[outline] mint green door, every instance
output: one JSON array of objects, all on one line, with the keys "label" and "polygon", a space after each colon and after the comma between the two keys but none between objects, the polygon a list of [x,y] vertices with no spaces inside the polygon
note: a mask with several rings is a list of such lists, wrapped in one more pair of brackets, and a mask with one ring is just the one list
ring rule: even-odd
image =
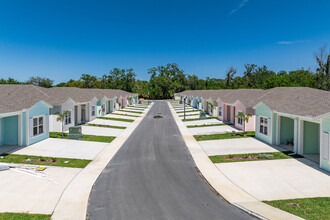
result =
[{"label": "mint green door", "polygon": [[303,153],[306,154],[317,154],[319,153],[320,127],[318,123],[314,123],[306,121],[304,121],[304,126],[303,149]]},{"label": "mint green door", "polygon": [[293,146],[294,134],[294,120],[291,118],[286,117],[282,116],[280,116],[280,144],[282,144],[287,145],[291,143]]},{"label": "mint green door", "polygon": [[4,129],[3,133],[4,137],[4,145],[18,145],[18,117],[17,115],[15,116],[5,117],[2,122],[4,123],[3,127]]}]

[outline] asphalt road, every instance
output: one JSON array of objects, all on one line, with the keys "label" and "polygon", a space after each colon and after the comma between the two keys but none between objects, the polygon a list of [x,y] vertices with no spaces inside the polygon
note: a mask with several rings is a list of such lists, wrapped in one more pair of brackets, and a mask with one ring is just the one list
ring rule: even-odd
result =
[{"label": "asphalt road", "polygon": [[[100,220],[116,219],[131,220],[136,219],[143,220],[156,219],[191,220],[234,219],[251,219],[252,217],[224,201],[213,193],[208,186],[200,176],[196,170],[194,162],[187,148],[166,102],[155,102],[146,116],[110,162],[100,176],[93,187],[89,201],[88,212],[88,218]],[[161,115],[165,118],[159,119],[154,119],[154,115]]]}]

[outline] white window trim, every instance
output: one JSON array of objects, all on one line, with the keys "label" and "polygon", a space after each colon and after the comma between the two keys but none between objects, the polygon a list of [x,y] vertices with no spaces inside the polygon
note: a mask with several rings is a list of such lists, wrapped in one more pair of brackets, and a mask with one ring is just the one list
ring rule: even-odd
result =
[{"label": "white window trim", "polygon": [[65,126],[68,125],[72,124],[72,111],[71,110],[67,110],[70,112],[70,123],[66,123],[66,119],[67,117],[65,114],[64,120],[64,124]]},{"label": "white window trim", "polygon": [[[37,115],[39,116],[35,116],[31,118],[32,127],[31,132],[32,132],[31,137],[34,138],[44,135],[46,132],[45,128],[46,120],[46,116],[44,115]],[[36,135],[33,134],[34,130],[33,132],[35,126],[33,124],[35,118],[36,118],[40,119],[38,118],[43,117],[43,133],[39,133]],[[38,132],[39,130],[39,119],[38,121]]]},{"label": "white window trim", "polygon": [[[236,119],[237,120],[237,124],[242,126],[244,125],[243,119],[239,118],[238,116]],[[243,111],[237,111],[237,114],[235,115],[237,115],[241,112]],[[241,125],[239,122],[239,119],[241,119],[241,123],[242,121]]]},{"label": "white window trim", "polygon": [[[258,120],[259,120],[258,124],[258,128],[256,129],[258,129],[258,133],[266,137],[269,137],[270,135],[269,125],[270,119],[268,117],[262,116],[258,116]],[[263,133],[260,132],[261,118],[267,119],[267,135]]]},{"label": "white window trim", "polygon": [[222,117],[223,113],[222,115],[223,112],[222,111],[222,106],[218,106],[218,116],[221,117]]},{"label": "white window trim", "polygon": [[[96,106],[94,105],[92,105],[91,110],[91,115],[94,116],[96,115]],[[94,111],[93,110],[94,107]],[[94,112],[94,114],[92,113]]]}]

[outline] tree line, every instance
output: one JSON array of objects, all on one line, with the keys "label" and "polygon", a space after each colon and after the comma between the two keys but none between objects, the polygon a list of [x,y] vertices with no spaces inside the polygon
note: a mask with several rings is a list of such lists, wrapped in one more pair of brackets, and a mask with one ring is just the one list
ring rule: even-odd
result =
[{"label": "tree line", "polygon": [[330,50],[327,54],[327,47],[323,46],[314,54],[316,62],[318,66],[315,71],[302,69],[288,71],[280,71],[276,73],[265,66],[258,66],[254,64],[244,64],[244,71],[240,74],[237,73],[237,69],[233,67],[228,68],[226,72],[225,78],[210,78],[202,79],[194,74],[185,74],[183,70],[175,63],[154,67],[147,70],[150,77],[149,81],[140,80],[136,78],[136,75],[133,69],[123,69],[115,68],[100,77],[88,74],[84,74],[77,80],[71,80],[54,85],[54,81],[48,78],[36,77],[32,77],[25,82],[20,82],[12,78],[4,79],[0,79],[0,84],[31,84],[48,88],[53,86],[64,87],[94,88],[109,89],[119,89],[131,92],[138,93],[140,97],[156,99],[165,99],[172,98],[174,93],[190,90],[223,89],[255,88],[266,89],[277,87],[295,87],[299,86],[315,88],[330,91]]}]

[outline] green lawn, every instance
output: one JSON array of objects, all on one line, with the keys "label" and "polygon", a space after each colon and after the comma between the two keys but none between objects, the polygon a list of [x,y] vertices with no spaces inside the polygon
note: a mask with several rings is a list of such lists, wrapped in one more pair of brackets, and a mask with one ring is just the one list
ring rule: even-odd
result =
[{"label": "green lawn", "polygon": [[117,118],[107,117],[96,117],[100,119],[111,120],[119,121],[130,122],[134,122],[134,120],[130,119]]},{"label": "green lawn", "polygon": [[49,220],[51,216],[51,215],[34,214],[22,213],[0,213],[0,220]]},{"label": "green lawn", "polygon": [[313,198],[293,199],[285,200],[267,201],[263,201],[266,203],[270,205],[303,218],[305,219],[312,220],[321,220],[330,219],[330,197],[325,197],[323,198],[319,197],[317,198]]},{"label": "green lawn", "polygon": [[[110,136],[103,136],[87,135],[83,134],[82,142],[83,141],[89,141],[102,142],[109,143],[113,141],[116,137]],[[49,132],[49,137],[52,138],[62,138],[62,133],[60,132]],[[64,133],[64,139],[67,139],[68,134],[66,133]]]},{"label": "green lawn", "polygon": [[227,124],[221,123],[223,124],[211,124],[197,125],[188,125],[187,128],[191,128],[206,127],[219,126],[223,126]]},{"label": "green lawn", "polygon": [[246,136],[243,135],[243,132],[236,132],[236,134],[237,135],[233,136],[232,133],[212,134],[210,135],[194,135],[195,139],[198,141],[212,140],[225,139],[242,138],[254,137],[255,136],[255,132],[253,131],[247,131],[246,134]]},{"label": "green lawn", "polygon": [[114,113],[110,113],[114,115],[125,116],[136,117],[140,117],[139,116],[127,114],[122,114]]},{"label": "green lawn", "polygon": [[[0,162],[8,163],[29,164],[39,165],[56,166],[65,167],[82,168],[86,167],[91,161],[91,160],[78,159],[64,158],[49,157],[37,156],[26,155],[10,154],[2,154],[3,158],[0,158]],[[66,163],[65,164],[66,161],[70,161]],[[26,160],[29,159],[28,161]]]},{"label": "green lawn", "polygon": [[142,114],[142,112],[140,111],[133,111],[125,110],[121,110],[119,111],[124,112],[133,113]]},{"label": "green lawn", "polygon": [[111,128],[122,129],[126,129],[126,127],[121,126],[107,125],[99,124],[95,124],[87,123],[89,124],[85,124],[83,125],[89,126],[102,127]]},{"label": "green lawn", "polygon": [[205,118],[201,119],[199,118],[191,119],[187,119],[183,121],[190,121],[203,120],[216,119],[218,118],[216,117],[207,117],[209,118]]},{"label": "green lawn", "polygon": [[209,157],[213,163],[217,163],[236,162],[251,161],[266,160],[285,159],[299,158],[303,157],[299,155],[293,155],[291,156],[287,155],[293,152],[289,151],[285,151],[283,152],[278,152],[260,153],[240,154],[220,155],[213,156],[209,156]]}]

